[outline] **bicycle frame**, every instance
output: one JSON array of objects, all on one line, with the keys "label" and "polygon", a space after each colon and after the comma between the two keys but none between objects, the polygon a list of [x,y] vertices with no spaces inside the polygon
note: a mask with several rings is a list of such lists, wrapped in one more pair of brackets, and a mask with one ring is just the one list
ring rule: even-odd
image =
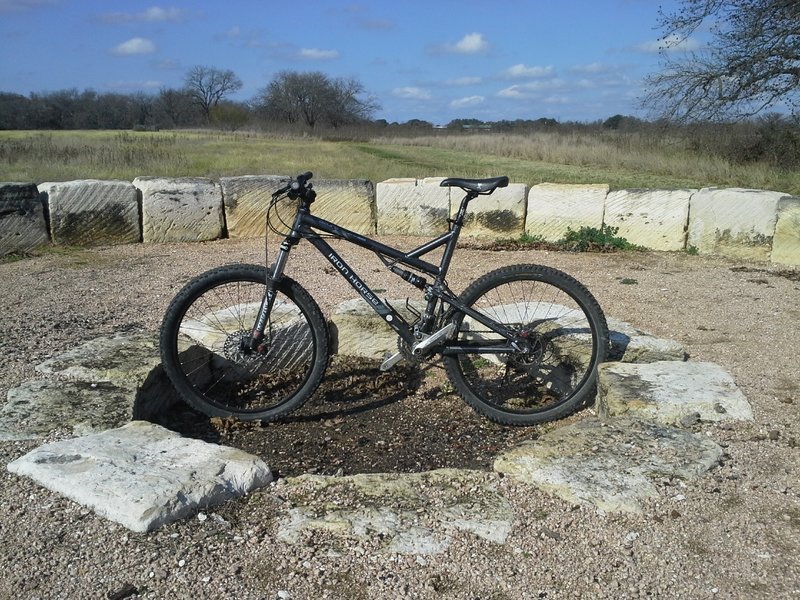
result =
[{"label": "bicycle frame", "polygon": [[[507,352],[519,352],[526,344],[509,328],[464,305],[448,288],[445,281],[464,220],[468,203],[480,194],[468,192],[462,201],[455,219],[451,219],[449,231],[407,253],[310,214],[310,203],[302,202],[297,212],[291,229],[281,245],[251,338],[251,349],[259,349],[275,297],[275,282],[280,281],[292,247],[302,239],[307,239],[390,327],[411,347],[424,336],[431,335],[437,304],[441,301],[450,306],[444,320],[455,311],[460,311],[481,323],[507,340],[507,345],[446,345],[443,354],[474,353],[496,354]],[[392,258],[394,262],[383,261],[390,270],[410,283],[423,290],[428,304],[416,327],[409,325],[401,315],[378,297],[364,281],[318,232],[328,234],[374,252],[382,258]],[[419,258],[443,246],[443,253],[438,266]],[[397,262],[434,277],[432,284],[409,272],[396,267]]]}]

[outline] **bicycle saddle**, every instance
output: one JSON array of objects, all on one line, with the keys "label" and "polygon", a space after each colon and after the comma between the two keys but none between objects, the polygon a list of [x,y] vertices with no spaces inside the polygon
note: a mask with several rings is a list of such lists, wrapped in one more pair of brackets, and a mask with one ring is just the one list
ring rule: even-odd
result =
[{"label": "bicycle saddle", "polygon": [[501,177],[482,179],[471,179],[447,178],[440,183],[440,187],[459,187],[465,190],[481,194],[491,194],[495,189],[508,186],[509,179],[506,175]]}]

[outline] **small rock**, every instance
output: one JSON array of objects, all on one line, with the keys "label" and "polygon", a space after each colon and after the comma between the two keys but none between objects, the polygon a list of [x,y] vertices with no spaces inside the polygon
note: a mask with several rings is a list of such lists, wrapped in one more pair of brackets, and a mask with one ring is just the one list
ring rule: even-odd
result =
[{"label": "small rock", "polygon": [[701,416],[699,412],[693,412],[682,417],[679,422],[679,425],[684,428],[690,428],[700,422]]},{"label": "small rock", "polygon": [[770,440],[775,441],[779,439],[780,435],[780,431],[778,430],[771,430],[768,432],[768,436]]},{"label": "small rock", "polygon": [[109,592],[107,595],[108,600],[123,600],[138,593],[138,589],[130,583],[127,583],[118,590],[114,592]]}]

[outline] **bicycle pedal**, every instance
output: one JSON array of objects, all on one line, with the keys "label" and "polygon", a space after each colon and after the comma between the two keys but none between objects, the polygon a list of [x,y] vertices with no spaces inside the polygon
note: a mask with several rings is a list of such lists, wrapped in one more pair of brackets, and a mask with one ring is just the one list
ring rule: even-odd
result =
[{"label": "bicycle pedal", "polygon": [[419,355],[442,340],[450,335],[455,328],[455,323],[449,323],[444,327],[418,343],[412,348],[412,353],[415,355]]},{"label": "bicycle pedal", "polygon": [[384,372],[389,370],[404,358],[402,352],[397,352],[387,357],[386,357],[379,369]]}]

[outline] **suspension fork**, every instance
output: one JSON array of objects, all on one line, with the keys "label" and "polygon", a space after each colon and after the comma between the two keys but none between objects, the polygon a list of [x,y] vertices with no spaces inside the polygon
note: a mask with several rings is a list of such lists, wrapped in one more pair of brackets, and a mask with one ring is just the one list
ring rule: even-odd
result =
[{"label": "suspension fork", "polygon": [[281,244],[276,261],[266,282],[266,291],[259,310],[257,319],[250,336],[248,350],[263,352],[264,348],[264,334],[274,303],[277,293],[277,287],[286,266],[291,248],[299,243],[300,238],[295,236],[290,233]]}]

